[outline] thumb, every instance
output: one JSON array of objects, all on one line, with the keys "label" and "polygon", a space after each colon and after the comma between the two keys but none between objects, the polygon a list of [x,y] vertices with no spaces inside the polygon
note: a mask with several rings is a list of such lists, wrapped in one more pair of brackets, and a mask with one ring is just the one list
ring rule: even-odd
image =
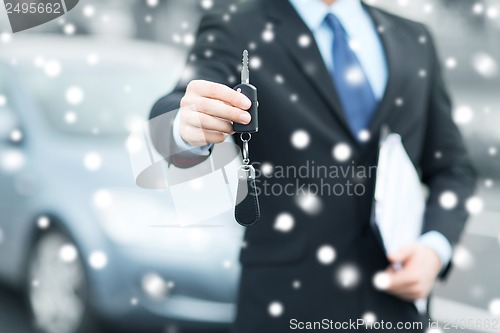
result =
[{"label": "thumb", "polygon": [[405,246],[401,248],[397,251],[388,255],[388,258],[391,263],[403,263],[407,261],[414,251],[414,246],[412,245],[408,245],[410,246]]}]

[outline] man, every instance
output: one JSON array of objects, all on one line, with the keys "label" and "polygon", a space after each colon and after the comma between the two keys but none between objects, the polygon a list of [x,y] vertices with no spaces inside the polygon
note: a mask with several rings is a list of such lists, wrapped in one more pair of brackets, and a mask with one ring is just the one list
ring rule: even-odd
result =
[{"label": "man", "polygon": [[[260,195],[262,220],[246,230],[245,245],[241,252],[242,273],[235,332],[284,332],[326,319],[341,323],[363,318],[394,324],[427,321],[417,310],[413,301],[428,297],[437,276],[445,277],[448,271],[453,244],[457,242],[467,217],[463,202],[473,193],[475,177],[460,134],[452,120],[450,103],[443,81],[436,50],[428,31],[423,25],[387,13],[354,0],[274,0],[248,2],[225,13],[209,15],[203,19],[188,64],[192,77],[181,81],[174,91],[156,103],[151,114],[152,118],[180,108],[168,124],[152,126],[153,139],[157,148],[169,162],[181,167],[190,167],[203,161],[214,147],[232,133],[232,122],[248,123],[249,100],[229,87],[235,86],[243,49],[249,49],[251,56],[251,83],[258,88],[260,130],[251,140],[251,159],[266,166],[266,181],[272,186],[284,187],[293,180],[301,185],[346,189],[343,194]],[[272,175],[279,168],[309,165],[370,170],[377,162],[377,150],[382,124],[401,136],[408,154],[429,190],[422,235],[419,240],[395,253],[385,254],[370,224],[374,182],[374,176],[348,172],[340,177]],[[374,276],[383,271],[389,279],[386,286],[374,285]],[[348,184],[362,186],[363,191],[348,195]],[[441,206],[443,195],[452,198],[453,204]],[[422,327],[414,326],[404,331],[422,331]],[[399,264],[403,267],[396,271],[391,264]]]}]

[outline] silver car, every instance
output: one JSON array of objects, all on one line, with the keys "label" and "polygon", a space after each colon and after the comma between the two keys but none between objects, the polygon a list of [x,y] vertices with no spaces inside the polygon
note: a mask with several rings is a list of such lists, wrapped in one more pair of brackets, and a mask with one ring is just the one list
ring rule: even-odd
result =
[{"label": "silver car", "polygon": [[[92,332],[101,321],[127,327],[157,325],[224,327],[232,321],[239,273],[237,257],[241,244],[242,230],[234,222],[229,209],[219,210],[197,226],[180,222],[173,190],[143,190],[136,185],[126,142],[130,132],[144,125],[153,102],[172,88],[183,66],[184,55],[172,49],[148,43],[74,37],[68,38],[43,35],[16,36],[3,47],[0,59],[0,279],[6,284],[26,291],[35,325],[44,332],[57,333]],[[210,205],[212,200],[206,199],[204,205]]]}]

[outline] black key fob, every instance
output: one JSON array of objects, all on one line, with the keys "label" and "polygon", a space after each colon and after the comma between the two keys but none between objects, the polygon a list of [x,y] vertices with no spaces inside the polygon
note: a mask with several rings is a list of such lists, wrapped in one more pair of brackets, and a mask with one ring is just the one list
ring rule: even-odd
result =
[{"label": "black key fob", "polygon": [[233,122],[233,130],[237,133],[253,133],[258,132],[258,109],[257,88],[251,84],[245,83],[240,83],[233,89],[240,92],[250,99],[252,103],[251,107],[247,111],[250,113],[251,119],[250,123],[246,125]]}]

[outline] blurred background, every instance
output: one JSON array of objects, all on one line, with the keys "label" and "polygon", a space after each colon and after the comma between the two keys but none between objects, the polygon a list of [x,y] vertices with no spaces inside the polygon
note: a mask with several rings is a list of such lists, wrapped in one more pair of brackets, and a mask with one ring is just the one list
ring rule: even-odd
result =
[{"label": "blurred background", "polygon": [[[231,15],[240,1],[194,0],[81,0],[76,8],[62,17],[37,28],[11,35],[4,6],[0,6],[0,331],[12,333],[45,332],[56,333],[137,331],[146,332],[225,332],[233,317],[239,270],[237,260],[242,230],[232,221],[231,212],[222,210],[202,228],[183,227],[173,212],[176,205],[175,191],[141,190],[135,186],[128,155],[139,143],[129,138],[129,132],[142,128],[154,101],[170,90],[181,75],[187,53],[195,41],[196,28],[204,12],[219,4]],[[500,1],[494,0],[365,0],[370,4],[427,24],[436,37],[444,73],[454,102],[453,117],[461,129],[481,178],[477,195],[466,203],[472,216],[453,258],[455,268],[446,282],[438,284],[430,308],[433,319],[470,327],[470,320],[500,320],[500,159]],[[451,328],[461,332],[499,332],[493,326],[474,324],[475,329]],[[193,180],[189,185],[203,192],[203,185]]]}]

